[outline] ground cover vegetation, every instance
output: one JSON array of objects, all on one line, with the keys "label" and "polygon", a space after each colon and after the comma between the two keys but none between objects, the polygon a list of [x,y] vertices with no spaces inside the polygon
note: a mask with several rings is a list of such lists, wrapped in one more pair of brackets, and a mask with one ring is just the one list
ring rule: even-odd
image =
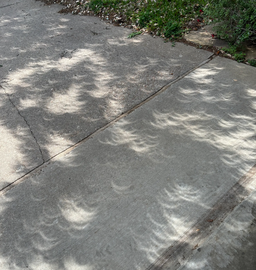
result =
[{"label": "ground cover vegetation", "polygon": [[86,2],[82,1],[76,1],[78,5],[83,7],[86,11],[82,12],[81,8],[77,9],[76,13],[88,13],[91,11],[102,18],[119,25],[128,26],[142,33],[146,31],[152,34],[164,37],[170,39],[176,39],[182,36],[183,32],[191,30],[188,26],[188,22],[189,22],[197,18],[195,25],[203,21],[202,14],[203,14],[202,7],[208,4],[206,0],[143,0],[91,0]]},{"label": "ground cover vegetation", "polygon": [[[220,38],[228,41],[230,44],[230,48],[224,48],[224,51],[234,56],[235,59],[240,62],[244,61],[245,56],[244,49],[244,44],[250,42],[256,45],[256,0],[161,0],[42,0],[47,3],[58,2],[66,5],[60,12],[72,12],[73,14],[96,15],[101,18],[117,25],[133,28],[134,32],[128,37],[132,38],[144,32],[147,32],[155,36],[161,36],[166,40],[177,40],[181,38],[184,33],[192,30],[196,30],[205,24],[213,23],[217,34],[213,34],[213,38]],[[255,66],[255,61],[251,59],[250,63]]]},{"label": "ground cover vegetation", "polygon": [[[216,26],[215,26],[217,37],[226,40],[230,43],[230,48],[224,48],[224,50],[234,56],[235,60],[239,62],[244,61],[245,55],[244,48],[245,50],[245,44],[256,44],[256,0],[215,0],[211,1],[205,9],[205,16],[209,22],[210,21],[214,22]],[[248,61],[251,65],[256,66],[254,59]]]}]

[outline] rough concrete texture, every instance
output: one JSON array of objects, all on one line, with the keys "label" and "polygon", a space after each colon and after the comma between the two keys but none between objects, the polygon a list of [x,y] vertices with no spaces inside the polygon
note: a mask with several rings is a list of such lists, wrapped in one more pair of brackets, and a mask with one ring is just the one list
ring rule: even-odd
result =
[{"label": "rough concrete texture", "polygon": [[0,224],[1,228],[0,243],[0,268],[5,270],[14,269],[53,270],[68,269],[105,269],[114,270],[147,269],[169,247],[184,235],[255,163],[256,135],[255,115],[256,111],[256,80],[254,68],[225,59],[216,58],[211,61],[171,86],[171,87],[108,128],[98,133],[94,137],[83,142],[71,151],[62,154],[40,168],[0,197]]},{"label": "rough concrete texture", "polygon": [[[226,48],[229,47],[229,43],[223,40],[216,38],[216,36],[213,39],[212,34],[216,34],[216,32],[214,29],[214,25],[205,25],[197,31],[189,31],[191,32],[185,34],[184,38],[188,41],[192,42],[199,45],[213,46],[219,49],[226,47]],[[252,59],[256,59],[256,46],[249,43],[243,45],[244,47],[244,51],[246,55],[245,59],[248,60]]]},{"label": "rough concrete texture", "polygon": [[216,48],[228,47],[228,42],[216,38],[212,38],[212,34],[215,34],[215,31],[213,29],[213,25],[205,25],[197,31],[190,31],[190,32],[185,34],[184,38],[187,40],[196,44],[202,45],[213,46],[218,47]]},{"label": "rough concrete texture", "polygon": [[[155,38],[145,35],[131,39],[127,38],[131,30],[115,27],[99,20],[99,18],[93,17],[67,15],[56,13],[61,7],[57,5],[47,6],[33,0],[10,0],[0,3],[0,22],[1,40],[0,49],[1,61],[0,74],[1,94],[4,98],[1,103],[1,111],[16,110],[16,116],[0,114],[1,132],[0,145],[4,145],[8,140],[10,145],[0,149],[1,164],[5,164],[3,168],[6,173],[0,175],[0,188],[13,181],[46,160],[76,143],[157,91],[163,86],[207,59],[211,53],[177,43],[175,47],[159,38]],[[7,148],[9,154],[12,158],[5,159]],[[20,128],[24,129],[24,125],[28,127],[21,133]],[[3,125],[7,121],[9,125]],[[12,148],[12,136],[14,144]]]},{"label": "rough concrete texture", "polygon": [[[0,176],[0,188],[1,188],[7,185],[17,177],[17,176],[22,175],[38,165],[43,162],[42,160],[39,146],[33,136],[27,122],[20,114],[17,110],[12,102],[7,95],[1,93],[0,96],[1,117],[0,124],[0,161],[1,165]],[[24,140],[28,143],[24,145],[22,142]],[[26,154],[29,153],[29,156]]]},{"label": "rough concrete texture", "polygon": [[256,46],[249,45],[245,48],[247,49],[246,54],[246,59],[253,60],[251,59],[256,59]]},{"label": "rough concrete texture", "polygon": [[245,201],[236,207],[232,213],[228,216],[220,227],[215,231],[212,234],[204,244],[194,251],[194,256],[188,261],[184,267],[179,268],[179,270],[193,270],[198,269],[217,270],[221,269],[230,270],[256,270],[256,192],[254,191]]}]

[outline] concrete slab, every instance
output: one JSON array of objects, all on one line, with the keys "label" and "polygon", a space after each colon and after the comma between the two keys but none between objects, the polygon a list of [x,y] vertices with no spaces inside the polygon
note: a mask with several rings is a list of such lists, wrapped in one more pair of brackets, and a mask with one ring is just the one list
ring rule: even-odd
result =
[{"label": "concrete slab", "polygon": [[[189,31],[191,32],[185,34],[184,37],[186,40],[195,44],[205,46],[213,46],[219,49],[223,48],[227,48],[229,47],[229,43],[227,41],[216,38],[216,30],[214,30],[214,26],[215,25],[212,24],[208,25],[204,25],[203,27],[196,31]],[[247,60],[256,59],[256,47],[255,45],[250,43],[251,42],[247,42],[243,44],[243,50],[246,54],[245,59]],[[212,37],[212,34],[215,34],[215,37]]]},{"label": "concrete slab", "polygon": [[0,269],[57,269],[160,269],[153,264],[161,254],[183,236],[256,162],[255,147],[256,125],[255,121],[256,105],[255,68],[222,58],[216,58],[210,62],[171,86],[171,87],[108,128],[80,144],[76,148],[57,157],[43,166],[0,197],[0,224],[1,228],[0,243]]},{"label": "concrete slab", "polygon": [[0,176],[0,188],[4,187],[17,179],[36,167],[43,163],[43,160],[40,151],[40,149],[26,121],[19,113],[6,94],[1,93],[0,98],[1,115],[0,124],[0,130],[1,134],[0,143],[0,161],[1,165]]},{"label": "concrete slab", "polygon": [[185,34],[184,37],[187,41],[193,42],[193,43],[201,45],[214,46],[218,48],[229,47],[229,45],[226,41],[215,38],[212,37],[212,34],[216,34],[214,30],[213,29],[214,26],[212,25],[205,25],[197,31],[190,31],[190,32]]},{"label": "concrete slab", "polygon": [[243,269],[248,270],[252,270],[256,269],[256,255],[255,257],[256,249],[256,192],[254,191],[248,198],[236,207],[232,213],[228,216],[220,227],[209,236],[209,239],[198,249],[194,251],[194,256],[182,267],[178,269],[182,270],[202,269],[213,270],[225,269],[230,270],[239,270]]},{"label": "concrete slab", "polygon": [[246,54],[246,59],[249,60],[256,59],[256,46],[254,45],[255,46],[251,45],[247,45],[246,48],[247,49]]},{"label": "concrete slab", "polygon": [[[29,163],[34,157],[34,152],[38,153],[38,160],[43,159],[45,161],[76,143],[157,91],[163,86],[207,59],[211,54],[179,43],[173,48],[170,43],[164,43],[162,39],[144,35],[133,39],[127,39],[132,30],[115,27],[99,20],[99,18],[93,17],[67,15],[56,13],[61,7],[57,5],[45,6],[39,1],[29,0],[18,1],[14,0],[8,0],[0,4],[0,13],[1,39],[0,50],[1,60],[0,75],[1,93],[7,94],[20,115],[20,121],[27,123],[36,141],[35,148],[27,149],[25,163]],[[9,150],[15,158],[8,162],[3,169],[9,172],[21,165],[16,156],[24,152],[22,145],[28,145],[28,138],[20,135],[19,139],[21,147],[15,149],[9,146]],[[0,179],[0,187],[5,186],[5,182],[12,182],[16,175],[9,174]],[[7,129],[3,126],[9,136],[15,131],[11,128]],[[1,114],[0,121],[10,121],[4,118]],[[5,152],[1,151],[0,156],[4,156]],[[2,104],[1,110],[8,104]],[[0,144],[6,143],[1,139]]]}]

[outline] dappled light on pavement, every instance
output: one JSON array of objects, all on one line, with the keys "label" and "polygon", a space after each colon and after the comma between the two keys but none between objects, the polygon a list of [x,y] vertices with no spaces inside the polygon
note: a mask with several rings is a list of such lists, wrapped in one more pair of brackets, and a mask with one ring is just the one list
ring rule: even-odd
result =
[{"label": "dappled light on pavement", "polygon": [[[1,94],[6,97],[6,101],[0,105],[1,111],[6,111],[12,105],[17,115],[12,119],[5,118],[2,114],[0,120],[11,120],[14,127],[8,129],[10,136],[17,136],[16,127],[23,121],[29,129],[29,136],[18,136],[22,145],[36,145],[29,152],[21,147],[16,151],[11,149],[14,155],[22,155],[29,166],[26,172],[36,167],[85,138],[138,104],[167,84],[207,59],[212,53],[199,51],[194,48],[179,44],[175,47],[165,43],[159,38],[153,39],[147,35],[141,36],[131,40],[127,38],[131,30],[115,27],[99,20],[95,17],[66,15],[57,13],[59,5],[45,6],[38,1],[25,0],[1,7],[0,22],[2,32],[0,48],[1,59],[0,88]],[[6,182],[12,182],[20,176],[14,173],[5,179],[0,179],[0,186],[4,187]],[[6,166],[6,170],[13,171],[20,165],[16,158]],[[37,155],[37,162],[33,161]]]},{"label": "dappled light on pavement", "polygon": [[[167,249],[182,242],[183,247],[194,248],[189,241],[183,238],[245,174],[256,163],[256,124],[255,120],[256,96],[254,70],[226,59],[216,58],[173,84],[167,89],[129,114],[97,132],[101,128],[157,91],[163,86],[197,65],[209,55],[199,50],[182,45],[173,48],[156,39],[145,36],[132,40],[126,38],[129,30],[106,25],[95,18],[79,17],[75,21],[72,16],[46,12],[47,6],[40,9],[37,1],[25,17],[20,9],[16,18],[11,19],[9,15],[2,15],[1,24],[8,25],[9,35],[4,36],[4,43],[8,45],[12,37],[44,30],[34,43],[29,39],[6,53],[0,91],[3,97],[0,108],[4,113],[0,115],[1,143],[7,144],[6,137],[13,141],[12,149],[7,145],[1,146],[4,151],[9,151],[5,172],[19,171],[22,161],[27,167],[23,174],[43,163],[43,164],[0,196],[0,268],[7,270],[17,269],[46,270],[126,270],[131,269],[144,270],[151,266],[157,268],[157,260],[164,257]],[[33,25],[33,17],[41,11],[45,18],[40,17],[40,23]],[[3,187],[22,174],[15,174],[1,183]],[[15,19],[25,28],[23,32],[16,26]],[[21,54],[27,61],[17,60],[17,54]],[[240,227],[230,226],[230,231],[237,231]],[[205,265],[200,259],[198,266]],[[153,51],[152,44],[158,47]],[[77,143],[75,147],[65,150]]]}]

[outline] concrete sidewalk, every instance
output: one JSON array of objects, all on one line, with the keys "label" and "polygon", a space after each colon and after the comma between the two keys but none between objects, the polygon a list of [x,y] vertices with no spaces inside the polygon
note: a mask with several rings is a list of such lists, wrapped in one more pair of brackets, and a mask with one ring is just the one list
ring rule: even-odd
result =
[{"label": "concrete sidewalk", "polygon": [[[217,57],[211,60],[210,53],[180,44],[173,48],[159,39],[143,36],[131,40],[127,39],[130,30],[105,25],[96,18],[56,14],[58,7],[45,7],[31,0],[25,0],[21,2],[9,1],[12,6],[0,8],[1,28],[5,37],[0,49],[3,60],[1,71],[1,112],[1,136],[2,189],[0,200],[0,269],[63,270],[77,270],[106,269],[110,270],[131,269],[221,269],[236,262],[237,257],[229,254],[241,251],[234,244],[255,234],[249,226],[255,219],[254,201],[256,150],[256,83],[255,68]],[[231,240],[222,238],[221,246],[225,252],[216,264],[214,251],[219,248],[216,243],[216,235],[224,234],[227,226],[233,227]],[[10,41],[23,38],[24,43],[19,47]],[[33,33],[33,41],[24,37]],[[69,31],[70,27],[74,33],[70,38]],[[244,233],[238,233],[243,224]],[[43,16],[46,26],[42,27]],[[241,211],[245,204],[246,212]]]},{"label": "concrete sidewalk", "polygon": [[[27,0],[20,1],[14,0],[9,0],[1,4],[0,9],[1,40],[0,49],[1,61],[0,74],[1,110],[0,121],[1,125],[0,152],[0,159],[3,170],[0,174],[0,188],[4,187],[64,150],[78,142],[109,122],[141,102],[164,86],[198,65],[210,57],[211,53],[180,44],[174,47],[160,39],[154,39],[146,35],[131,39],[127,38],[131,30],[115,27],[100,21],[100,18],[59,14],[60,5],[44,6],[41,1]],[[3,154],[8,152],[8,156]]]},{"label": "concrete sidewalk", "polygon": [[[238,270],[244,269],[248,270],[252,270],[256,269],[256,213],[256,195],[254,187],[254,191],[240,204],[231,212],[220,226],[210,234],[208,238],[198,248],[194,249],[191,258],[186,262],[184,266],[180,267],[179,270],[206,269],[215,269]],[[163,268],[168,269],[168,266]]]}]

